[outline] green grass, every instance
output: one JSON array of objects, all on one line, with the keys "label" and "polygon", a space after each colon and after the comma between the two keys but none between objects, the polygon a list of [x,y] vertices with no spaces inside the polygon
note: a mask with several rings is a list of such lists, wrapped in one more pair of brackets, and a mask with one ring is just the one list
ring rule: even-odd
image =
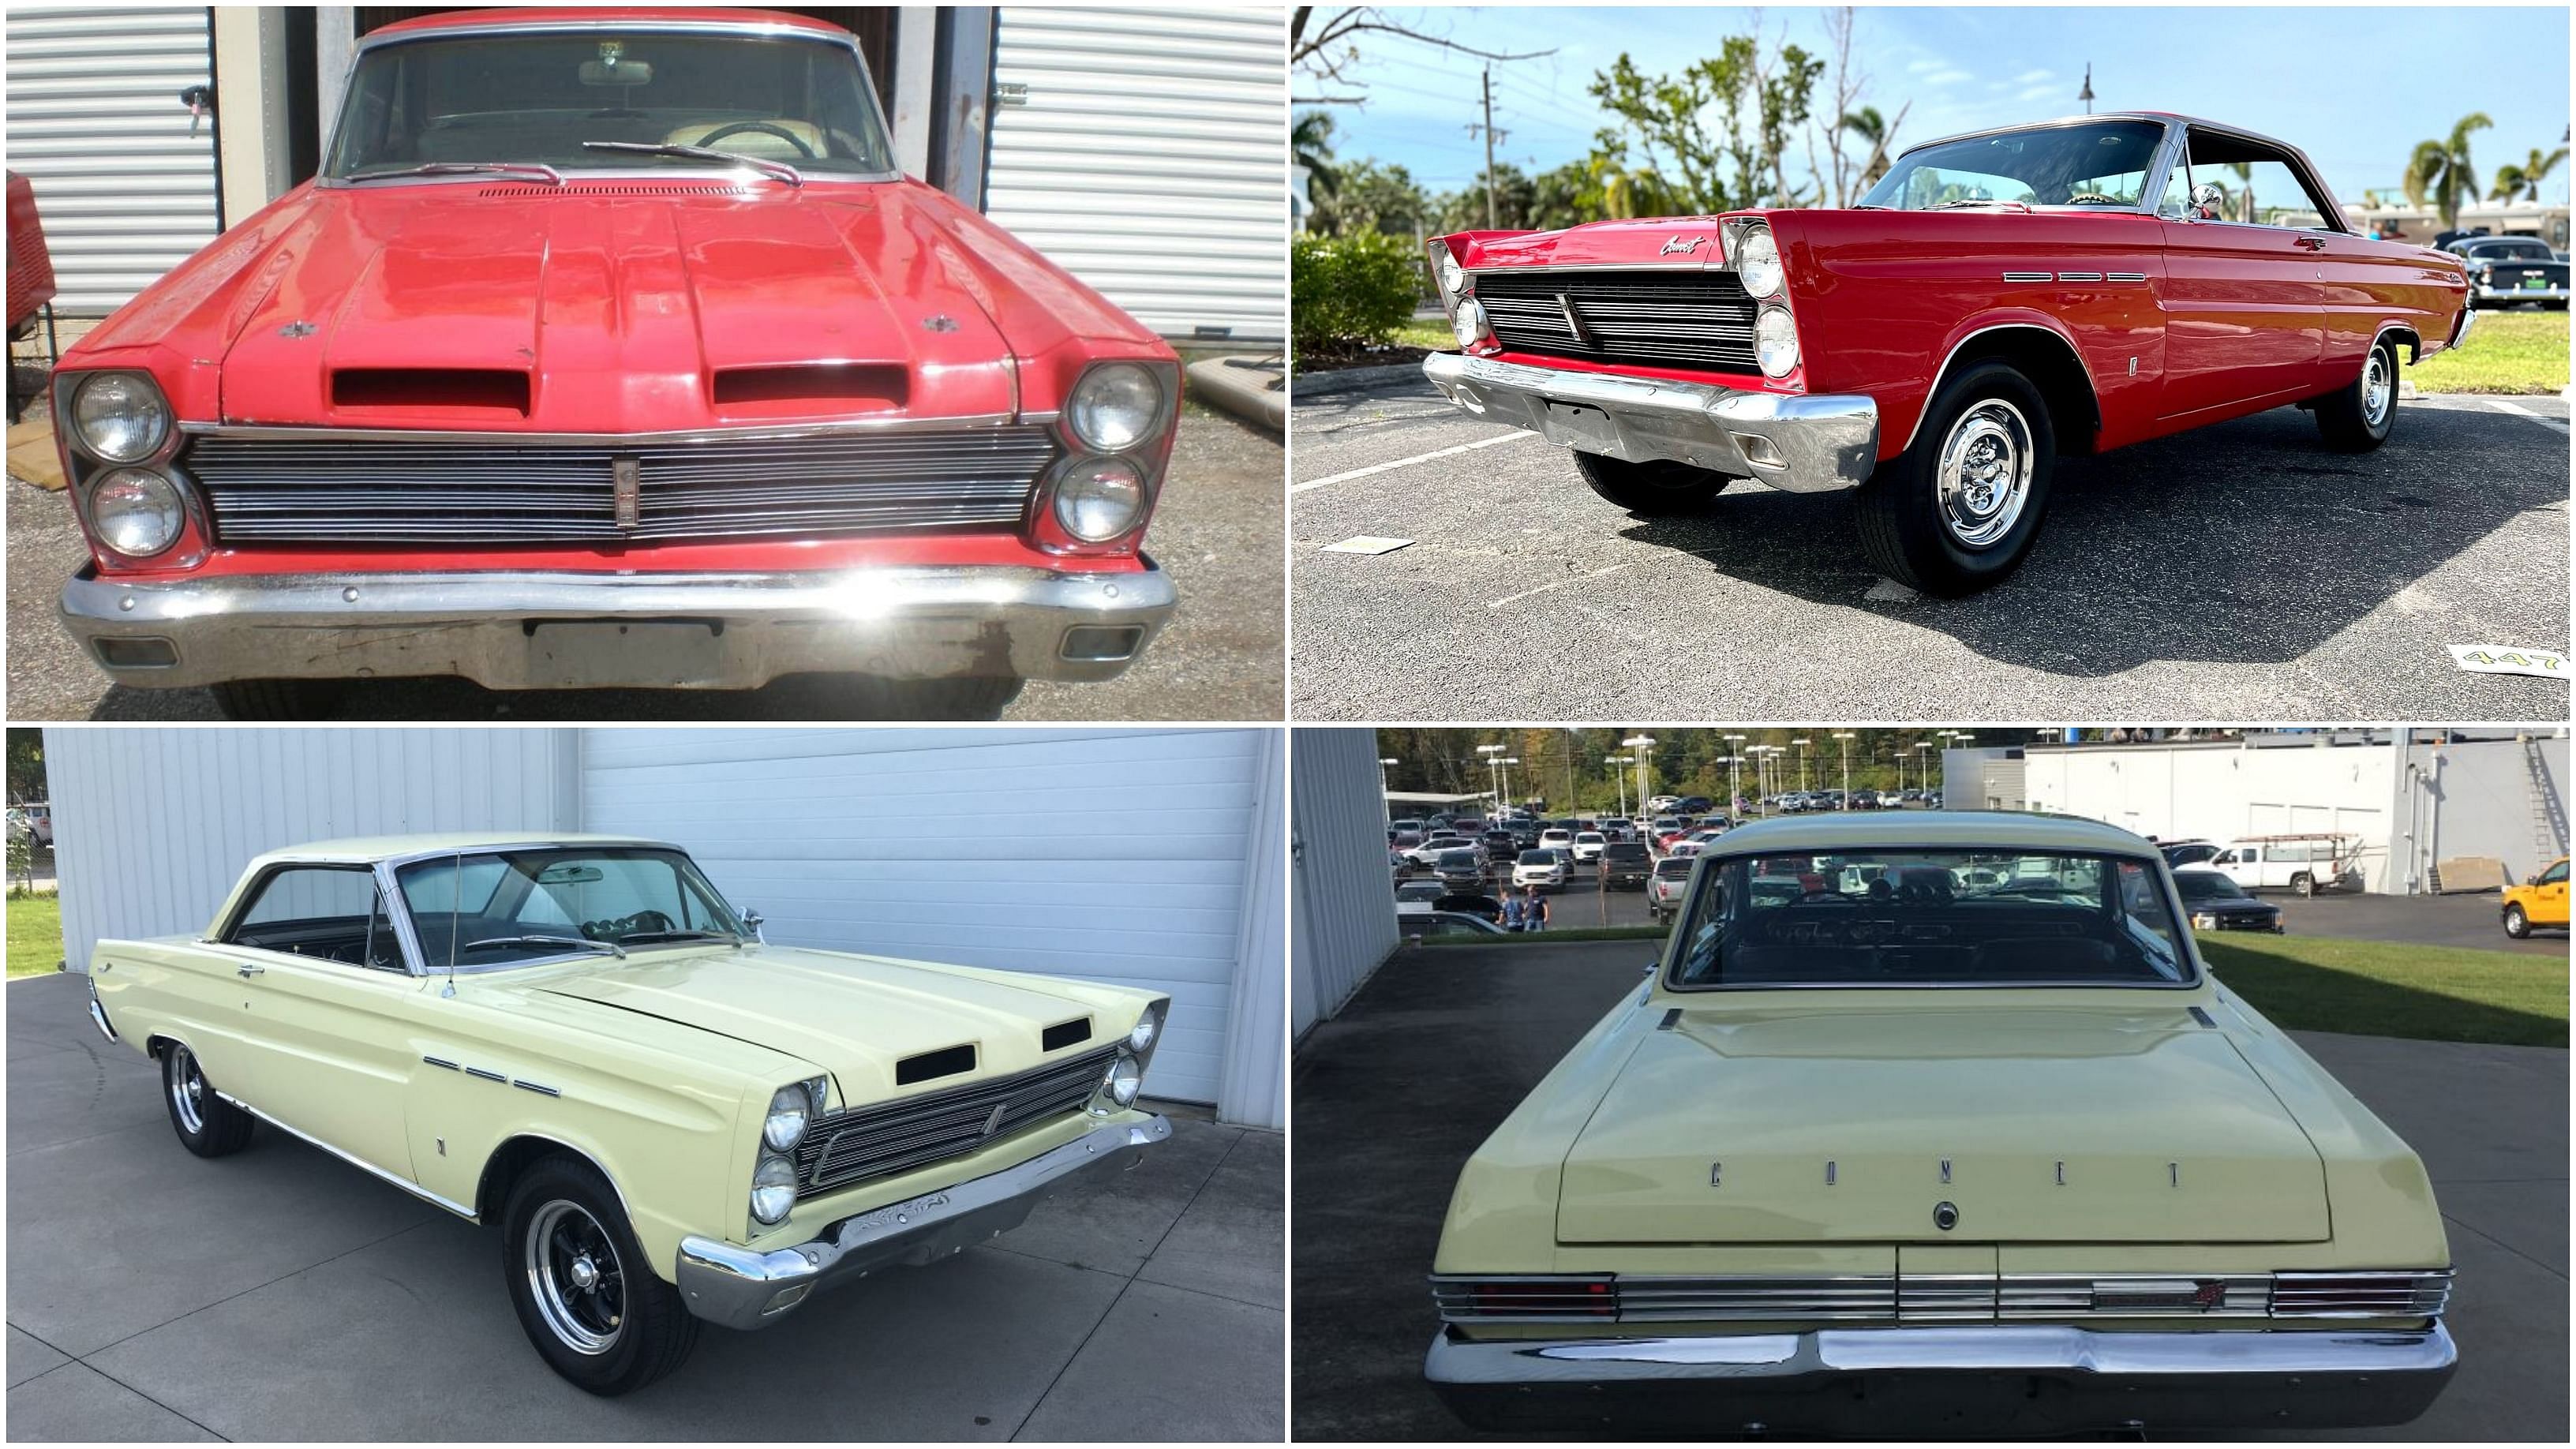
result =
[{"label": "green grass", "polygon": [[1396,330],[1391,340],[1394,345],[1419,347],[1435,351],[1456,349],[1456,341],[1452,330],[1444,319],[1412,319]]},{"label": "green grass", "polygon": [[9,897],[6,904],[7,977],[12,978],[54,972],[65,955],[62,940],[59,898],[51,894]]},{"label": "green grass", "polygon": [[2468,340],[2458,351],[2441,353],[2406,371],[2420,392],[2554,394],[2567,387],[2570,380],[2570,314],[2566,311],[2480,311]]},{"label": "green grass", "polygon": [[2215,939],[2204,935],[2199,946],[2220,981],[2282,1028],[2422,1039],[2567,1048],[2569,1028],[2569,969],[2566,957],[2310,937]]}]

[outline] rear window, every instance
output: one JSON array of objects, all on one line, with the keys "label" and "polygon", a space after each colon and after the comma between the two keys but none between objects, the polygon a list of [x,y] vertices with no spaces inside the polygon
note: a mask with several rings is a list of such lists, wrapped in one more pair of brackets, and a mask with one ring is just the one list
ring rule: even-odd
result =
[{"label": "rear window", "polygon": [[1644,845],[1636,843],[1613,843],[1606,847],[1604,853],[1607,859],[1622,861],[1641,861],[1649,858],[1649,852]]},{"label": "rear window", "polygon": [[1442,869],[1457,868],[1476,868],[1480,863],[1477,853],[1471,850],[1453,850],[1444,852],[1439,858],[1439,864]]},{"label": "rear window", "polygon": [[1668,879],[1684,879],[1688,877],[1695,862],[1689,857],[1672,857],[1659,862],[1655,872],[1657,876]]}]

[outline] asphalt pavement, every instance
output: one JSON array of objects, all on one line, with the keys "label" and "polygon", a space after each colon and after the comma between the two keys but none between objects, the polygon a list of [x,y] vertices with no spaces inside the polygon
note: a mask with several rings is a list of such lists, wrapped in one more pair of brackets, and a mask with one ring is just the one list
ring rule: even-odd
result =
[{"label": "asphalt pavement", "polygon": [[[1969,600],[1918,597],[1862,563],[1846,497],[1733,484],[1703,517],[1640,520],[1591,494],[1562,448],[1453,408],[1412,371],[1340,391],[1329,373],[1302,383],[1292,410],[1292,707],[1298,720],[1921,719],[2070,718],[2407,720],[2564,718],[2566,681],[2461,672],[2446,643],[2568,647],[2569,433],[2564,399],[2439,397],[2402,402],[2392,442],[2367,456],[2327,452],[2309,415],[2288,408],[2060,465],[2045,531],[2017,576]],[[1376,555],[1320,551],[1361,535],[1412,541]]]},{"label": "asphalt pavement", "polygon": [[[1422,1360],[1438,1322],[1424,1283],[1459,1166],[1603,1012],[1637,987],[1642,942],[1607,942],[1398,949],[1336,1017],[1311,1031],[1291,1067],[1297,1158],[1291,1276],[1296,1309],[1290,1344],[1292,1426],[1299,1441],[1475,1439],[1423,1385]],[[2462,1363],[2442,1397],[2415,1424],[2387,1429],[2291,1435],[2250,1429],[2206,1438],[2565,1442],[2569,1417],[2567,1052],[2298,1032],[2292,1036],[2421,1155],[2436,1189],[2458,1275],[2448,1320]]]},{"label": "asphalt pavement", "polygon": [[85,978],[59,974],[8,982],[7,1421],[11,1440],[620,1441],[1278,1441],[1285,1432],[1280,1370],[1284,1332],[1284,1139],[1171,1106],[1176,1133],[1131,1171],[1069,1189],[995,1242],[929,1267],[897,1269],[823,1296],[760,1333],[705,1329],[692,1358],[671,1376],[622,1398],[597,1399],[554,1375],[527,1342],[504,1291],[494,1236],[270,1128],[234,1157],[198,1160],[177,1142],[147,1058],[101,1040],[86,1016]]},{"label": "asphalt pavement", "polygon": [[[1283,717],[1283,443],[1248,423],[1193,403],[1184,410],[1168,482],[1147,537],[1147,551],[1172,577],[1180,598],[1174,618],[1143,657],[1117,679],[1100,683],[1031,682],[1004,715],[1011,721],[1274,720]],[[64,631],[56,610],[62,584],[88,555],[65,496],[12,479],[7,486],[8,703],[12,720],[200,721],[221,718],[208,691],[113,688]],[[336,717],[351,720],[481,721],[612,720],[666,721],[799,720],[812,713],[793,691],[488,691],[460,679],[396,679],[352,687]]]}]

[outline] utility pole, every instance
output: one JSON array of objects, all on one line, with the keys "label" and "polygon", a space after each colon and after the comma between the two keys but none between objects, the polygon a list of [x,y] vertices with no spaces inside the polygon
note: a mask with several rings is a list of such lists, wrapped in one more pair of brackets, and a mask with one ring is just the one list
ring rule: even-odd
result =
[{"label": "utility pole", "polygon": [[1483,70],[1483,117],[1482,134],[1485,150],[1485,185],[1488,203],[1488,229],[1499,229],[1494,167],[1494,151],[1495,135],[1492,118],[1490,65]]},{"label": "utility pole", "polygon": [[1803,794],[1809,791],[1808,758],[1807,752],[1811,741],[1806,738],[1796,738],[1791,742],[1799,749],[1800,781],[1799,790]]},{"label": "utility pole", "polygon": [[1618,756],[1607,756],[1603,762],[1610,769],[1619,793],[1618,798],[1618,810],[1621,818],[1626,819],[1629,813],[1626,802],[1625,782],[1626,778],[1622,767],[1632,762],[1628,757]]},{"label": "utility pole", "polygon": [[1842,809],[1851,809],[1850,792],[1849,759],[1850,742],[1855,736],[1850,732],[1836,732],[1833,737],[1841,742]]}]

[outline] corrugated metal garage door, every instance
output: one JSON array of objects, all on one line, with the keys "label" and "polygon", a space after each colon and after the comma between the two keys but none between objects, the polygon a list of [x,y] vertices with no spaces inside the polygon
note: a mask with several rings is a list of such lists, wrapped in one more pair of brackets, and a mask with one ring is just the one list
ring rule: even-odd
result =
[{"label": "corrugated metal garage door", "polygon": [[189,115],[176,96],[187,85],[212,81],[208,10],[201,8],[110,9],[52,4],[11,4],[6,13],[6,118],[8,167],[30,177],[59,280],[58,311],[71,316],[105,316],[201,247],[219,230],[212,118],[189,137]]},{"label": "corrugated metal garage door", "polygon": [[1265,767],[1265,731],[594,729],[583,732],[583,827],[667,839],[687,847],[730,900],[764,913],[770,941],[1083,978],[1168,992],[1174,1005],[1145,1090],[1154,1097],[1216,1102],[1248,899],[1246,857]]},{"label": "corrugated metal garage door", "polygon": [[[991,217],[1165,336],[1276,340],[1284,335],[1285,126],[1286,122],[1285,14],[1282,10],[1196,11],[1005,7],[998,12],[995,80],[1006,100],[994,107],[986,211]],[[1025,105],[1007,101],[1019,85],[1027,88]]]}]

